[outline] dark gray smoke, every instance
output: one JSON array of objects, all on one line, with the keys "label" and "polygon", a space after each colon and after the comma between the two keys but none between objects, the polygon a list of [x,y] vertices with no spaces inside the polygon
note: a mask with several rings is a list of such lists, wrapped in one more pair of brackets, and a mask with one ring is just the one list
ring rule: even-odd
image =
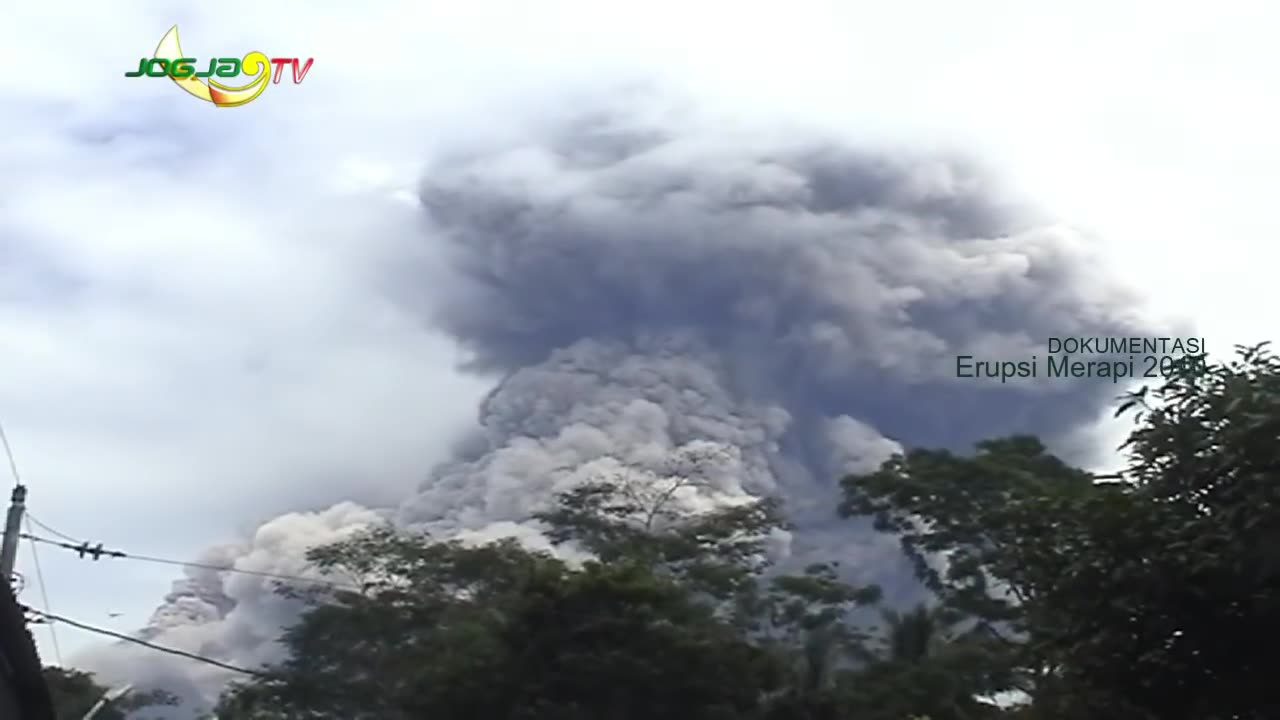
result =
[{"label": "dark gray smoke", "polygon": [[783,494],[804,526],[830,529],[835,480],[845,472],[871,468],[902,444],[964,448],[985,437],[1021,431],[1059,440],[1092,419],[1119,391],[1109,380],[997,382],[956,377],[956,356],[1013,360],[1042,355],[1049,336],[1143,334],[1128,315],[1134,299],[1103,279],[1077,237],[1011,202],[977,168],[955,159],[861,150],[823,139],[756,140],[718,128],[638,123],[632,115],[601,113],[571,120],[540,137],[449,158],[431,167],[420,193],[453,274],[434,296],[433,320],[470,352],[472,368],[506,374],[480,410],[482,431],[468,456],[439,468],[401,511],[405,520],[474,529],[495,521],[520,522],[555,490],[619,466],[652,469],[655,459],[697,440],[731,448],[743,492]]},{"label": "dark gray smoke", "polygon": [[[904,444],[964,448],[983,437],[1028,431],[1059,442],[1095,418],[1119,389],[1108,380],[999,382],[956,377],[956,355],[1015,361],[1043,351],[1049,336],[1146,335],[1129,314],[1135,300],[1104,278],[1076,235],[1011,202],[982,171],[957,159],[855,149],[831,139],[732,132],[724,126],[645,119],[626,111],[582,114],[505,144],[456,152],[430,166],[420,192],[434,249],[449,269],[426,287],[430,322],[451,334],[468,353],[470,368],[503,378],[481,406],[477,431],[398,508],[399,522],[477,538],[514,535],[545,544],[530,516],[559,491],[583,480],[619,476],[656,481],[690,458],[714,458],[697,501],[713,503],[772,493],[786,499],[799,530],[777,538],[776,551],[800,559],[819,551],[888,586],[890,598],[909,591],[895,548],[865,528],[835,519],[836,481],[844,473],[871,469]],[[271,656],[270,638],[281,614],[265,583],[214,576],[193,578],[160,614],[164,642],[197,647],[243,665]],[[273,520],[244,551],[243,566],[287,568],[296,574],[302,549],[377,517],[346,505],[325,513]],[[169,625],[197,614],[198,631]]]}]

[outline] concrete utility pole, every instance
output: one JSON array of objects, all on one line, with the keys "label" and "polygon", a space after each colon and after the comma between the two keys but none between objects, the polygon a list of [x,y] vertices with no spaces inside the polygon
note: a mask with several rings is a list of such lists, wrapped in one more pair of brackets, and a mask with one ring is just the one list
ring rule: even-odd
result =
[{"label": "concrete utility pole", "polygon": [[0,546],[0,578],[5,582],[9,582],[13,576],[16,557],[20,536],[20,529],[25,508],[26,488],[22,485],[15,485],[11,497],[11,504],[8,510],[3,538],[3,542]]},{"label": "concrete utility pole", "polygon": [[132,684],[125,684],[125,685],[105,693],[102,697],[85,715],[83,720],[94,720],[99,712],[110,703],[121,698],[132,690]]}]

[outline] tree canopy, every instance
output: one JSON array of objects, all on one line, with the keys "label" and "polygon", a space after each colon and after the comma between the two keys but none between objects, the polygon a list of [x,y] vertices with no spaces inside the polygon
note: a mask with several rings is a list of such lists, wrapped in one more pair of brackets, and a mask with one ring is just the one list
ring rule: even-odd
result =
[{"label": "tree canopy", "polygon": [[[68,668],[50,666],[44,668],[44,677],[53,699],[57,720],[81,720],[107,693],[109,688],[100,685],[91,673]],[[175,706],[179,703],[173,695],[158,690],[129,693],[107,704],[98,710],[94,720],[139,720],[164,717],[158,710],[165,707]],[[144,709],[148,711],[146,715],[130,715],[135,712]]]},{"label": "tree canopy", "polygon": [[971,458],[921,449],[896,457],[875,473],[845,479],[845,514],[873,516],[880,529],[898,534],[921,576],[942,603],[1006,639],[1021,685],[1048,717],[1095,717],[1114,714],[1163,720],[1278,717],[1280,696],[1270,683],[1278,658],[1269,640],[1280,627],[1280,362],[1262,346],[1239,349],[1238,358],[1225,364],[1187,365],[1153,392],[1144,388],[1128,396],[1116,414],[1136,413],[1136,427],[1125,444],[1128,466],[1116,477],[1103,482],[1058,461],[1034,438],[1022,437],[985,442]]},{"label": "tree canopy", "polygon": [[873,518],[876,531],[897,535],[930,599],[918,608],[878,608],[878,589],[845,583],[837,556],[792,574],[773,564],[768,537],[784,526],[784,509],[774,500],[719,497],[715,504],[684,501],[710,489],[695,463],[656,478],[607,478],[570,489],[538,517],[561,554],[533,551],[511,540],[475,545],[381,527],[310,553],[318,568],[358,578],[364,591],[323,593],[284,638],[291,658],[228,691],[218,711],[223,720],[404,718],[617,719],[665,717],[779,720],[936,720],[1129,718],[1139,720],[1218,720],[1280,717],[1280,692],[1268,682],[1278,663],[1270,642],[1280,627],[1280,489],[1280,362],[1262,348],[1242,348],[1236,361],[1183,370],[1159,387],[1127,396],[1120,410],[1136,417],[1123,472],[1103,479],[1061,461],[1033,436],[988,439],[967,455],[921,448],[894,456],[874,472],[842,479],[840,515]]}]

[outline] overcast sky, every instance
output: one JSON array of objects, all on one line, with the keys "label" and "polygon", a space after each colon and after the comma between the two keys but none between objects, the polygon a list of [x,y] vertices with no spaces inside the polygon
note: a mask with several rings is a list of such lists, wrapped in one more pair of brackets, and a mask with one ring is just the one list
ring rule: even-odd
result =
[{"label": "overcast sky", "polygon": [[[378,505],[403,499],[474,415],[476,400],[491,383],[455,373],[456,349],[400,310],[385,282],[390,264],[431,250],[421,242],[419,213],[409,199],[424,157],[469,137],[506,132],[594,83],[653,79],[686,91],[727,119],[768,116],[828,128],[868,142],[961,149],[986,162],[1040,207],[1098,237],[1101,265],[1146,295],[1158,316],[1191,319],[1215,350],[1276,336],[1272,281],[1280,223],[1271,196],[1280,185],[1280,52],[1275,49],[1280,13],[1263,2],[1215,2],[1212,12],[1153,2],[1014,2],[522,2],[218,3],[21,3],[0,12],[0,410],[37,518],[68,534],[139,554],[187,559],[284,511],[322,508],[342,498]],[[119,560],[90,564],[50,547],[40,548],[51,611],[122,631],[139,627],[178,573],[177,568]],[[166,80],[123,78],[176,22],[188,55],[315,57],[303,85],[275,84],[248,107],[219,109],[188,97]],[[95,639],[64,627],[58,634],[63,656]],[[23,546],[18,569],[34,579],[30,548]],[[31,579],[22,600],[45,606]],[[36,633],[47,659],[54,659],[48,634]]]}]

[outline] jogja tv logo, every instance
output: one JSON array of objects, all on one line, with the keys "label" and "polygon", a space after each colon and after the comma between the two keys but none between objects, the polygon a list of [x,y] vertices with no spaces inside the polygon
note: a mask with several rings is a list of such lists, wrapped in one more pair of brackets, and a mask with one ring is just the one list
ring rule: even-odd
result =
[{"label": "jogja tv logo", "polygon": [[[220,107],[233,107],[248,104],[262,93],[270,79],[273,84],[279,84],[285,67],[291,66],[293,83],[300,85],[312,66],[313,58],[307,58],[304,63],[298,58],[268,58],[263,52],[251,51],[241,59],[232,57],[210,58],[207,62],[184,56],[178,40],[178,29],[175,24],[163,37],[151,58],[140,58],[137,70],[124,73],[126,77],[168,77],[189,94]],[[239,86],[225,85],[212,78],[232,78],[238,75],[254,78],[249,82]],[[269,70],[269,65],[274,65],[274,75]]]}]

